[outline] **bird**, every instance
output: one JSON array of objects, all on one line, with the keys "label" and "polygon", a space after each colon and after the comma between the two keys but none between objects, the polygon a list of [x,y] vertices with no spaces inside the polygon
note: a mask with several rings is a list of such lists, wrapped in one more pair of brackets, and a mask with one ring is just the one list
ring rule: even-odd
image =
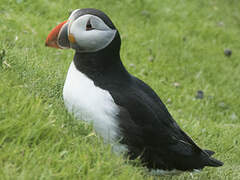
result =
[{"label": "bird", "polygon": [[199,171],[206,166],[218,167],[223,165],[222,162],[212,157],[215,151],[201,149],[179,126],[157,94],[151,87],[144,82],[128,72],[121,60],[120,54],[121,40],[119,32],[109,17],[103,12],[99,10],[91,8],[86,8],[82,9],[77,9],[72,12],[67,20],[61,23],[51,30],[47,37],[45,44],[46,46],[60,49],[73,49],[75,54],[68,70],[63,89],[63,98],[66,109],[70,113],[77,119],[92,123],[95,132],[103,138],[104,142],[111,144],[112,148],[114,152],[124,154],[132,160],[139,158],[144,167],[151,173],[157,175],[188,171],[188,172]]}]

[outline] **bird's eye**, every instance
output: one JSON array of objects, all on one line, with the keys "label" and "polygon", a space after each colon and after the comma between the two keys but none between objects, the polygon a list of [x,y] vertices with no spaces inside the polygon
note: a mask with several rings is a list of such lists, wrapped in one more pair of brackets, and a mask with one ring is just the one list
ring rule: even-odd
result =
[{"label": "bird's eye", "polygon": [[86,30],[88,31],[89,30],[93,30],[95,28],[93,28],[91,23],[90,20],[91,19],[89,19],[86,25]]}]

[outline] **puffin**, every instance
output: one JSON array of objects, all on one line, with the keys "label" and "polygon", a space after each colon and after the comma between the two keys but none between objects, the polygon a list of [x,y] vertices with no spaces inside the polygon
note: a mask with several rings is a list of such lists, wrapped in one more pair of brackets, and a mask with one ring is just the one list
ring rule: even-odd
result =
[{"label": "puffin", "polygon": [[103,138],[104,142],[111,144],[113,151],[119,153],[126,155],[130,160],[139,159],[144,167],[151,173],[156,175],[167,174],[189,171],[190,172],[202,170],[205,166],[218,167],[223,165],[222,162],[212,157],[214,151],[201,149],[179,126],[173,118],[159,97],[150,86],[128,72],[122,62],[120,56],[121,39],[119,32],[108,16],[100,10],[89,8],[77,9],[73,11],[67,20],[61,23],[51,30],[45,42],[45,46],[61,49],[73,49],[75,54],[68,70],[63,90],[63,98],[67,111],[72,114],[77,119],[92,123],[95,132]]}]

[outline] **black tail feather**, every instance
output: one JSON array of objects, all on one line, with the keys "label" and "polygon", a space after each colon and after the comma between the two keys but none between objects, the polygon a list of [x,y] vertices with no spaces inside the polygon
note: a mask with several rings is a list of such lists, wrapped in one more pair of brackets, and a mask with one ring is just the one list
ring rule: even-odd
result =
[{"label": "black tail feather", "polygon": [[206,152],[209,156],[213,156],[211,155],[215,154],[215,152],[210,150],[204,150],[204,152]]},{"label": "black tail feather", "polygon": [[222,166],[224,163],[212,157],[209,157],[209,159],[206,165],[208,166],[217,167]]}]

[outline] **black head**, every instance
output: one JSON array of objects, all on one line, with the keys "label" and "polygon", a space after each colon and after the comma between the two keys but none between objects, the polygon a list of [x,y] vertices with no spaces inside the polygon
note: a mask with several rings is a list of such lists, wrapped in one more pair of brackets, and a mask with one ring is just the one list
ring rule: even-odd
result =
[{"label": "black head", "polygon": [[89,54],[104,51],[111,51],[111,53],[119,53],[121,42],[121,40],[118,32],[114,25],[108,16],[100,10],[87,8],[88,9],[77,9],[73,11],[67,21],[60,24],[55,28],[51,32],[48,37],[46,41],[46,45],[52,47],[64,49],[65,48],[71,48],[75,49],[77,53]]}]

